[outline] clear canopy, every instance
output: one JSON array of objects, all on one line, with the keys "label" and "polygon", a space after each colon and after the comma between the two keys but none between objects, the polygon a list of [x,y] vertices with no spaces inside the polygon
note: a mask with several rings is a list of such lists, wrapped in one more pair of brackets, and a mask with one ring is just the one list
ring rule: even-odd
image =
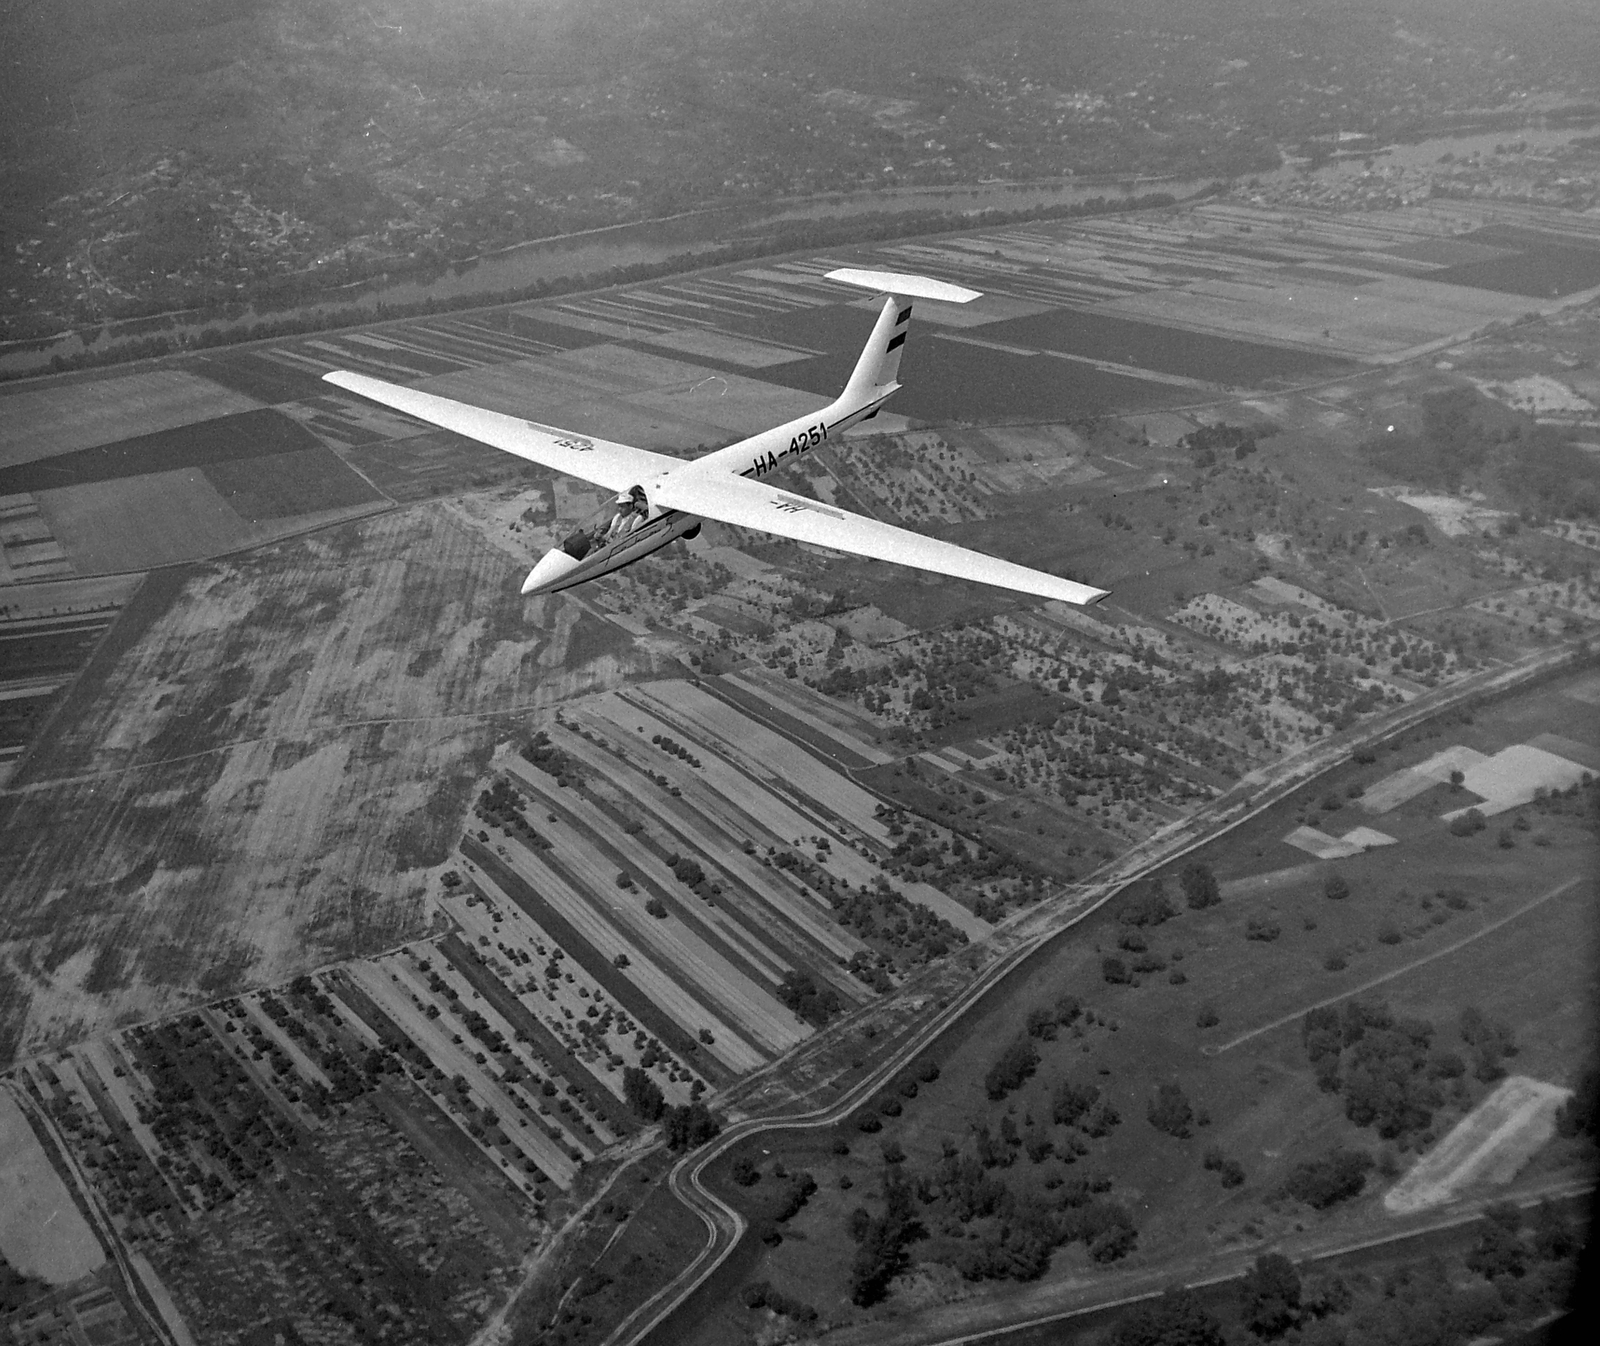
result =
[{"label": "clear canopy", "polygon": [[649,515],[649,503],[641,486],[634,486],[628,492],[617,495],[561,542],[561,549],[576,560],[581,560],[593,552],[622,540],[644,523]]}]

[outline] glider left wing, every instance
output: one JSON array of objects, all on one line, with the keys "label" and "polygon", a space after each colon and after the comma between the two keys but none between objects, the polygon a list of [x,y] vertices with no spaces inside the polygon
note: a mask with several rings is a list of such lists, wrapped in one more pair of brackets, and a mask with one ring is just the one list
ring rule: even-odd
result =
[{"label": "glider left wing", "polygon": [[657,481],[651,499],[662,506],[739,527],[751,528],[827,548],[1079,605],[1092,604],[1110,591],[1101,590],[817,502],[748,477],[681,471]]},{"label": "glider left wing", "polygon": [[671,456],[566,431],[348,371],[336,370],[322,376],[327,382],[431,424],[445,428],[539,464],[617,492],[625,492],[638,482],[684,465],[682,460]]}]

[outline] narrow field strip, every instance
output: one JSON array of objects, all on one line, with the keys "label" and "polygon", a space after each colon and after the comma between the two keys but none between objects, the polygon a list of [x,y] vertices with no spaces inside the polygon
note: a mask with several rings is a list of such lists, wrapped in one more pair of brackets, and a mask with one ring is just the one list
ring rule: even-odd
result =
[{"label": "narrow field strip", "polygon": [[1205,1055],[1214,1056],[1291,1023],[1299,1021],[1310,1011],[1336,1004],[1386,983],[1467,946],[1583,882],[1583,876],[1575,876],[1552,888],[1510,913],[1492,922],[1469,935],[1410,963],[1335,995],[1316,1002],[1247,1032],[1225,1043],[1201,1048]]},{"label": "narrow field strip", "polygon": [[[716,1020],[631,944],[599,923],[585,919],[582,926],[568,919],[569,910],[587,914],[582,902],[569,894],[559,905],[551,898],[566,884],[545,867],[532,865],[524,854],[511,863],[475,842],[464,847],[464,853],[492,884],[495,898],[521,908],[548,932],[556,943],[641,1024],[679,1056],[691,1055],[697,1063],[714,1062],[714,1082],[723,1083],[764,1063],[766,1058],[725,1024],[718,1033]],[[702,1026],[710,1027],[717,1041],[704,1052],[685,1052]],[[617,969],[611,961],[620,952],[631,960],[627,972]],[[597,946],[591,932],[604,942]]]},{"label": "narrow field strip", "polygon": [[[602,839],[622,835],[626,819],[605,802],[566,790],[557,802],[545,796],[550,808],[569,810],[579,826],[589,828],[591,844],[621,871],[628,872],[641,891],[662,901],[692,934],[768,994],[794,966],[793,962],[752,938],[725,914],[720,904],[696,903],[667,866],[661,847],[642,829],[631,838],[631,848],[626,851]],[[616,764],[606,764],[614,774]]]},{"label": "narrow field strip", "polygon": [[[707,929],[699,911],[683,899],[681,887],[663,861],[639,846],[627,853],[601,840],[621,830],[595,805],[576,791],[549,790],[550,778],[514,758],[507,764],[523,782],[537,791],[547,807],[565,815],[575,830],[587,833],[587,844],[578,858],[598,906],[637,939],[647,942],[666,961],[676,963],[685,974],[704,986],[706,999],[722,1002],[779,1052],[791,1045],[793,1016],[773,998],[770,988],[781,976],[764,975],[733,952],[721,939]],[[647,884],[652,894],[677,912],[676,921],[660,921],[643,911],[644,894],[624,895],[614,884],[613,874],[624,871]],[[605,866],[596,863],[594,851],[604,856]]]},{"label": "narrow field strip", "polygon": [[738,1069],[749,1069],[773,1055],[771,1039],[761,1029],[759,1003],[731,993],[713,996],[708,986],[695,977],[680,932],[644,930],[634,925],[621,903],[596,903],[595,890],[612,880],[606,872],[593,870],[586,861],[570,871],[568,857],[557,860],[514,846],[511,851],[512,865],[595,949],[609,959],[621,952],[631,960],[628,972],[693,1035],[708,1027],[716,1038],[714,1050],[728,1042],[728,1051],[718,1053],[731,1064],[739,1057]]},{"label": "narrow field strip", "polygon": [[[640,768],[666,774],[685,794],[677,800],[653,785],[638,792],[635,802],[662,826],[685,840],[686,848],[713,858],[728,876],[745,885],[775,917],[827,952],[828,958],[846,960],[865,945],[833,922],[827,906],[808,892],[797,892],[754,857],[744,853],[740,839],[726,829],[737,823],[747,839],[788,846],[808,822],[754,780],[726,764],[719,756],[711,756],[698,772],[650,745],[646,735],[673,728],[618,699],[613,709],[610,694],[585,708],[589,718],[623,749],[625,756],[635,743],[646,759]],[[757,932],[765,929],[765,911]]]}]

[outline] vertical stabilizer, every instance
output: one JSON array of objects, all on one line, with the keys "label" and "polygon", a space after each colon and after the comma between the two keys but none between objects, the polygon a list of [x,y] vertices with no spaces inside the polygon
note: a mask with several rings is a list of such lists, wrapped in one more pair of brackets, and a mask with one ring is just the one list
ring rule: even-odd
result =
[{"label": "vertical stabilizer", "polygon": [[898,386],[897,375],[912,311],[911,302],[889,294],[885,300],[872,333],[859,358],[842,396],[842,401],[852,408],[880,400]]}]

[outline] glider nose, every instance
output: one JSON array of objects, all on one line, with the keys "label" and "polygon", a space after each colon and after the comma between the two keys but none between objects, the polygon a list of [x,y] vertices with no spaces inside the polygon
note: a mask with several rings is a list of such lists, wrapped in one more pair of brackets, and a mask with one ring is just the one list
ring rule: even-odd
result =
[{"label": "glider nose", "polygon": [[557,547],[545,554],[529,573],[521,587],[521,595],[529,595],[543,591],[578,567],[580,561]]}]

